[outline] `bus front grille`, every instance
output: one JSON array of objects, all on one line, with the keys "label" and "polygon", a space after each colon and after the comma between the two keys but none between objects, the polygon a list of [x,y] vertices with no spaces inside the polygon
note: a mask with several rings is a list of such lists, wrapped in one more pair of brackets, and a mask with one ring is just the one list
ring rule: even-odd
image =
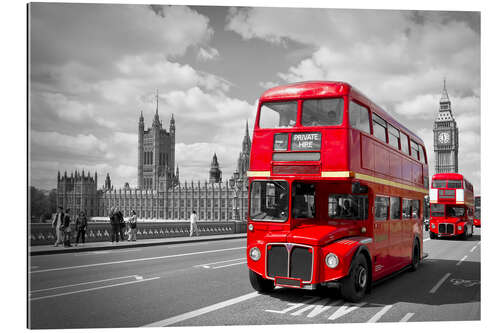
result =
[{"label": "bus front grille", "polygon": [[438,231],[439,233],[448,234],[453,234],[454,232],[454,226],[453,224],[445,223],[441,223],[440,225],[439,223]]},{"label": "bus front grille", "polygon": [[285,245],[277,244],[268,245],[267,250],[267,259],[266,264],[267,276],[272,278],[277,277],[295,278],[304,281],[311,281],[312,277],[313,254],[312,248],[298,245],[294,245],[288,248]]}]

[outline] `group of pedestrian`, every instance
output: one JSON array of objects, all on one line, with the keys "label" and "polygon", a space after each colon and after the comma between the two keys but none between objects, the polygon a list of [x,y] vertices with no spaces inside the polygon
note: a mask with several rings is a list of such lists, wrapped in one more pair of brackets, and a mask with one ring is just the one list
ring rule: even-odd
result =
[{"label": "group of pedestrian", "polygon": [[[52,226],[54,231],[56,240],[54,246],[56,247],[62,244],[66,247],[71,247],[71,238],[72,232],[71,221],[70,208],[66,209],[63,213],[63,208],[59,206],[55,215],[52,222]],[[85,243],[85,237],[87,226],[87,218],[85,212],[81,211],[76,219],[76,240],[75,247],[81,239],[82,243]]]},{"label": "group of pedestrian", "polygon": [[[128,235],[128,241],[136,241],[137,233],[137,216],[135,211],[131,209],[129,220],[125,221],[123,214],[118,208],[111,208],[109,219],[110,217],[111,233],[111,243],[117,242],[118,243],[120,239],[123,241],[125,240],[125,233],[129,234]],[[128,224],[128,230],[125,230],[127,226]]]}]

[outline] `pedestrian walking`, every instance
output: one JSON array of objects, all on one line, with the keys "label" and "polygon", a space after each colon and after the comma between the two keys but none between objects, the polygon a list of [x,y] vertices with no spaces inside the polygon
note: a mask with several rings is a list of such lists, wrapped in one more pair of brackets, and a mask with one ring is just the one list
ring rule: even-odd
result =
[{"label": "pedestrian walking", "polygon": [[136,241],[137,231],[137,216],[135,211],[133,210],[131,210],[131,216],[128,221],[129,223],[129,230],[128,241]]},{"label": "pedestrian walking", "polygon": [[81,237],[83,245],[85,242],[85,237],[87,226],[87,219],[86,215],[84,211],[81,211],[78,216],[76,220],[76,225],[77,235],[75,245],[76,247]]},{"label": "pedestrian walking", "polygon": [[64,220],[63,228],[64,232],[64,246],[67,247],[71,247],[71,224],[70,209],[68,208],[65,213]]},{"label": "pedestrian walking", "polygon": [[113,207],[111,208],[110,217],[111,232],[110,234],[112,243],[120,241],[119,240],[119,219],[116,208]]},{"label": "pedestrian walking", "polygon": [[198,218],[195,210],[193,210],[190,216],[190,237],[192,237],[195,232],[197,237],[199,234],[197,223]]},{"label": "pedestrian walking", "polygon": [[123,214],[119,209],[117,212],[119,224],[119,230],[120,238],[123,242],[124,240],[124,234],[126,225]]},{"label": "pedestrian walking", "polygon": [[54,245],[56,248],[59,244],[63,244],[64,232],[63,234],[64,220],[64,216],[63,209],[60,205],[57,209],[57,212],[54,217],[52,223],[52,225],[56,239]]}]

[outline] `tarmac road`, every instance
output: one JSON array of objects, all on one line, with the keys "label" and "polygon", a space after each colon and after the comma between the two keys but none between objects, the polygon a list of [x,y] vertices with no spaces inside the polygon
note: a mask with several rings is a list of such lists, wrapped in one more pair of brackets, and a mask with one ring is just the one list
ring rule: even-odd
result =
[{"label": "tarmac road", "polygon": [[232,325],[318,323],[476,320],[480,320],[480,229],[475,229],[473,237],[465,241],[444,239],[430,240],[425,232],[424,249],[429,255],[415,272],[406,271],[378,285],[358,304],[344,303],[333,290],[310,291],[280,288],[266,295],[255,293],[249,283],[245,255],[246,239],[239,239],[133,248],[34,256],[30,258],[30,328],[86,328],[109,327]]}]

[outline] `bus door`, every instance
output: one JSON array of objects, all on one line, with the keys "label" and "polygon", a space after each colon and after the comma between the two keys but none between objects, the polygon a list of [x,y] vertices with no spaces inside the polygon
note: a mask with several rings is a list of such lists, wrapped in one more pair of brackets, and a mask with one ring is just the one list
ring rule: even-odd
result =
[{"label": "bus door", "polygon": [[390,225],[388,220],[389,208],[389,197],[381,196],[374,196],[373,217],[373,232],[374,246],[375,250],[373,254],[374,260],[373,259],[374,270],[374,274],[377,275],[383,271],[391,267],[390,248],[390,241],[389,237],[390,229]]},{"label": "bus door", "polygon": [[390,203],[389,224],[390,224],[389,229],[389,247],[390,249],[389,254],[390,266],[401,265],[405,264],[404,258],[406,254],[405,251],[406,247],[405,243],[406,239],[405,239],[407,231],[407,225],[403,219],[402,221],[401,208],[401,198],[392,196],[389,199]]}]

